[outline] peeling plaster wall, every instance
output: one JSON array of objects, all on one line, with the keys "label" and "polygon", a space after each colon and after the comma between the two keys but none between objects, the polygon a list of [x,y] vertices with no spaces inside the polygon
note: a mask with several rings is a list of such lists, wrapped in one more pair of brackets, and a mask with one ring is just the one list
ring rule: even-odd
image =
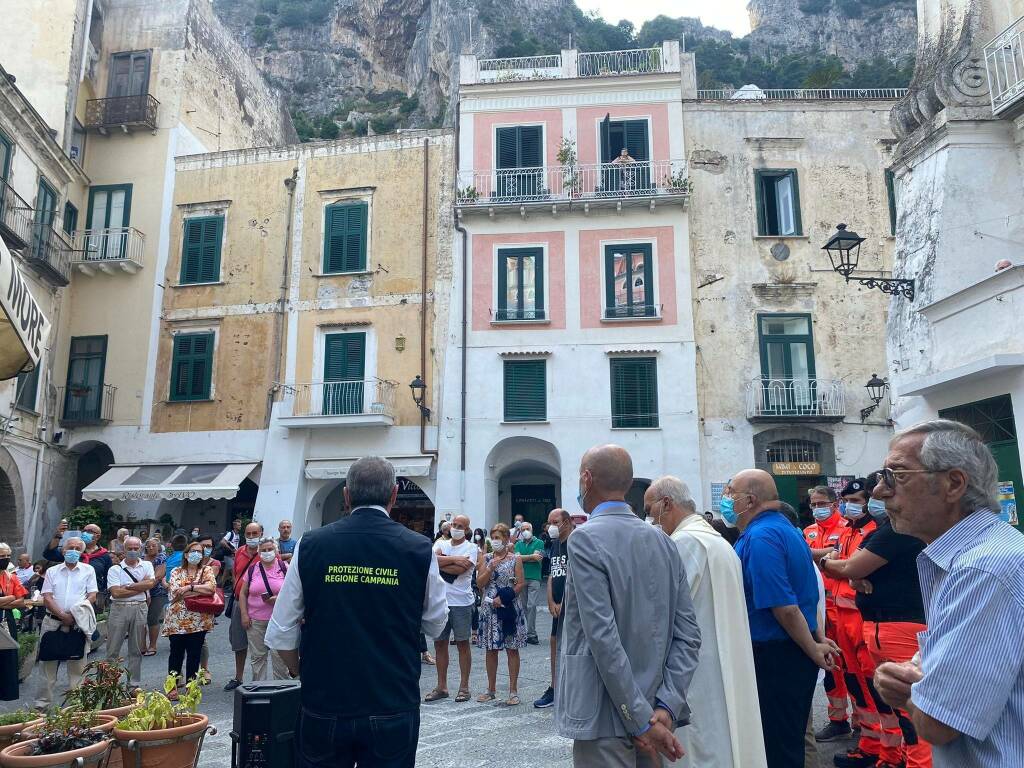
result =
[{"label": "peeling plaster wall", "polygon": [[[888,102],[759,102],[755,103],[685,102],[683,115],[693,193],[689,214],[694,271],[694,324],[698,348],[697,379],[703,425],[702,450],[705,495],[711,482],[724,482],[738,469],[755,464],[753,436],[773,427],[793,427],[793,423],[753,424],[746,417],[747,384],[761,376],[756,314],[761,313],[811,313],[816,377],[843,381],[846,394],[846,423],[803,425],[834,436],[836,473],[858,475],[878,467],[890,432],[885,404],[861,427],[858,410],[870,404],[863,386],[874,372],[885,372],[884,328],[889,299],[879,291],[848,284],[833,272],[821,247],[843,221],[865,238],[859,265],[867,276],[891,269],[893,244],[884,174],[894,140],[888,124]],[[799,237],[758,237],[754,177],[757,168],[797,169],[803,235]]]}]

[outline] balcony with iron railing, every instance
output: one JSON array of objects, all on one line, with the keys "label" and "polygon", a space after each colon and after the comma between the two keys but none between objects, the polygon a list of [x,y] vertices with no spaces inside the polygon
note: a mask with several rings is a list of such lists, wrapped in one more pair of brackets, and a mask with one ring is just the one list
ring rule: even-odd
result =
[{"label": "balcony with iron railing", "polygon": [[648,48],[628,50],[584,52],[573,49],[562,50],[560,54],[508,58],[480,59],[473,55],[463,55],[460,60],[460,84],[465,85],[546,80],[627,76],[680,72],[679,41],[666,41],[659,46]]},{"label": "balcony with iron railing", "polygon": [[993,113],[998,116],[1017,106],[1024,104],[1024,16],[1009,26],[983,48]]},{"label": "balcony with iron railing", "polygon": [[306,428],[347,426],[389,426],[394,425],[397,382],[373,378],[367,379],[303,383],[284,386],[285,392],[291,396],[291,412],[286,411],[279,421],[285,427]]},{"label": "balcony with iron railing", "polygon": [[456,204],[461,212],[483,211],[488,213],[499,207],[538,207],[570,205],[585,210],[595,207],[621,207],[623,203],[640,203],[646,205],[659,198],[683,204],[689,197],[691,185],[685,174],[685,160],[657,160],[626,163],[580,164],[529,168],[469,170],[459,173]]},{"label": "balcony with iron railing", "polygon": [[84,230],[77,235],[77,247],[72,262],[79,271],[90,276],[99,271],[110,274],[116,271],[125,271],[133,274],[141,270],[144,264],[145,242],[145,234],[131,227]]},{"label": "balcony with iron railing", "polygon": [[845,390],[842,382],[835,380],[800,378],[775,378],[763,377],[746,383],[746,407],[747,419],[752,422],[770,421],[817,422],[841,422],[845,416]]},{"label": "balcony with iron railing", "polygon": [[70,280],[71,261],[74,251],[74,246],[65,233],[39,219],[38,214],[31,226],[32,234],[31,241],[23,253],[24,262],[34,269],[43,277],[58,286],[67,286]]},{"label": "balcony with iron railing", "polygon": [[0,236],[11,250],[19,250],[29,245],[32,239],[32,210],[28,203],[5,181],[0,178]]},{"label": "balcony with iron railing", "polygon": [[784,100],[857,101],[871,100],[894,101],[903,98],[908,92],[907,88],[805,89],[762,89],[755,86],[747,86],[739,89],[697,90],[697,100],[714,101],[732,101],[761,100],[780,101]]},{"label": "balcony with iron railing", "polygon": [[99,385],[71,383],[66,389],[63,385],[57,388],[61,425],[66,427],[79,426],[93,426],[107,424],[113,420],[116,386],[108,384]]},{"label": "balcony with iron railing", "polygon": [[86,105],[85,128],[105,134],[111,129],[119,129],[125,132],[137,129],[147,129],[153,131],[157,130],[157,119],[159,103],[151,94],[142,94],[89,100]]}]

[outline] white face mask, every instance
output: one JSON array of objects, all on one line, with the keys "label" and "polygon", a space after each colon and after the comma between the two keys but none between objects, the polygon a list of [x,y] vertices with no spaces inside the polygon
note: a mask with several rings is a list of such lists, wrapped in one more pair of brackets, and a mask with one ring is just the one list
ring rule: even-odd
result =
[{"label": "white face mask", "polygon": [[496,552],[503,552],[506,547],[506,543],[500,539],[494,538],[490,540],[492,549]]},{"label": "white face mask", "polygon": [[481,542],[483,538],[480,534],[476,534],[475,536],[474,534],[474,540],[477,542]]},{"label": "white face mask", "polygon": [[532,531],[527,529],[522,531],[521,536],[524,540],[528,541],[532,539],[533,535]]},{"label": "white face mask", "polygon": [[514,523],[514,527],[517,529],[521,528],[522,524],[523,521],[517,519]]},{"label": "white face mask", "polygon": [[451,528],[451,537],[456,540],[462,540],[466,534],[465,530],[456,528]]},{"label": "white face mask", "polygon": [[559,529],[557,525],[552,525],[548,527],[548,534],[551,539],[559,538]]},{"label": "white face mask", "polygon": [[261,560],[265,563],[272,563],[276,558],[276,553],[273,551],[261,551],[260,556]]}]

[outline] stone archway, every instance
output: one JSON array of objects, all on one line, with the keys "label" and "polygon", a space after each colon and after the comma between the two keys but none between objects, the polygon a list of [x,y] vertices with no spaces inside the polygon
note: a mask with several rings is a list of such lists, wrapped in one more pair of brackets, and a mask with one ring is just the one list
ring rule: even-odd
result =
[{"label": "stone archway", "polygon": [[4,448],[0,448],[0,541],[8,543],[16,553],[23,545],[25,515],[23,490],[20,474],[16,464],[8,451]]},{"label": "stone archway", "polygon": [[82,496],[83,489],[104,474],[114,462],[114,456],[111,449],[104,443],[96,441],[88,441],[71,447],[70,453],[77,456],[74,503],[81,506],[86,503]]},{"label": "stone archway", "polygon": [[[399,489],[395,506],[391,509],[391,517],[411,530],[432,538],[434,527],[435,508],[432,500],[413,479],[401,476],[397,476],[396,480]],[[341,480],[324,486],[314,496],[306,521],[314,528],[330,524],[349,513],[345,507],[343,492],[345,481]]]},{"label": "stone archway", "polygon": [[557,448],[549,442],[528,436],[517,436],[503,439],[493,447],[486,458],[485,489],[485,525],[481,526],[478,520],[471,516],[474,527],[489,528],[499,521],[510,524],[515,514],[521,514],[533,524],[535,530],[542,530],[550,510],[561,505],[561,483],[560,458]]},{"label": "stone archway", "polygon": [[645,517],[644,511],[643,498],[651,484],[651,480],[646,478],[634,478],[632,485],[625,498],[627,502],[631,507],[636,515],[641,518]]}]

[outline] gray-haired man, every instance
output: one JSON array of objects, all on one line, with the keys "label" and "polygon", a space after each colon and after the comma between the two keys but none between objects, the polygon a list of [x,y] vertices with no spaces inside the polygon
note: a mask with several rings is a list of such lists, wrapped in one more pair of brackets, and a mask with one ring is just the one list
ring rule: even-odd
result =
[{"label": "gray-haired man", "polygon": [[152,563],[141,558],[143,546],[141,539],[130,536],[124,539],[123,561],[111,567],[107,573],[107,582],[111,597],[108,620],[108,660],[117,659],[121,654],[122,645],[127,637],[126,663],[129,673],[129,684],[134,687],[141,687],[141,639],[147,625],[148,590],[155,586],[156,582]]}]

